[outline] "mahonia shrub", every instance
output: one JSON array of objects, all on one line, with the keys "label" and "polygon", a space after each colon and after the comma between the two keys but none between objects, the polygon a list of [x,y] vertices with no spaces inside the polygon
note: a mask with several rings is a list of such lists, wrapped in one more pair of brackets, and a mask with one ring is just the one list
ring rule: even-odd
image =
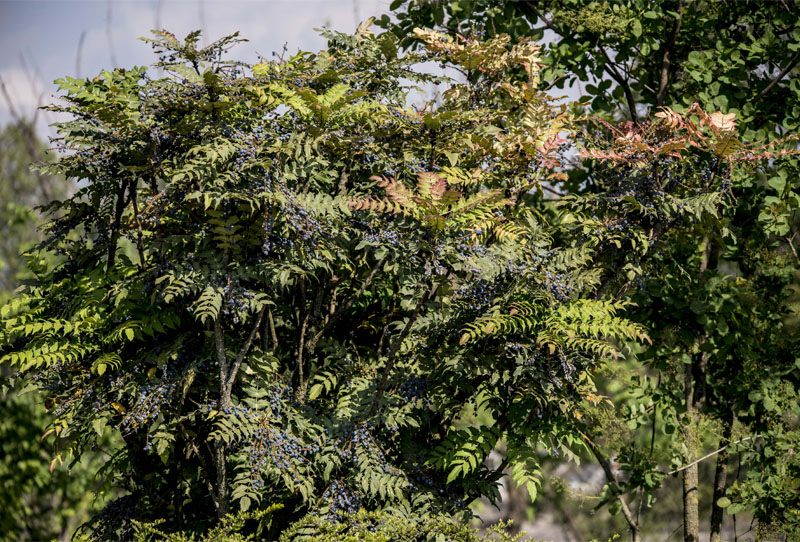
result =
[{"label": "mahonia shrub", "polygon": [[[44,170],[79,180],[74,197],[49,204],[45,241],[28,256],[36,277],[2,308],[0,362],[40,389],[54,420],[46,436],[54,450],[53,465],[101,445],[103,435],[118,435],[99,477],[125,493],[84,528],[94,539],[130,539],[136,531],[198,537],[230,514],[280,504],[260,535],[271,539],[305,517],[305,527],[345,523],[362,509],[407,519],[464,514],[475,497],[499,498],[497,482],[506,471],[535,498],[542,451],[574,458],[591,446],[586,409],[601,402],[592,379],[598,365],[622,355],[625,343],[647,339],[645,327],[622,317],[626,303],[605,294],[631,255],[657,250],[662,227],[680,227],[678,198],[699,197],[691,212],[700,220],[724,203],[725,175],[701,183],[699,174],[676,171],[692,181],[692,194],[659,195],[643,176],[652,160],[695,156],[688,168],[703,169],[730,131],[709,117],[686,138],[687,120],[672,112],[656,122],[668,149],[623,130],[589,144],[584,154],[601,162],[628,160],[619,184],[602,189],[609,194],[554,203],[544,196],[566,178],[567,134],[581,126],[541,88],[537,45],[498,36],[486,41],[418,31],[425,50],[401,55],[392,34],[374,35],[363,24],[354,36],[326,31],[328,50],[249,65],[226,60],[224,53],[240,39],[233,35],[199,49],[197,32],[180,41],[162,30],[150,42],[160,57],[154,68],[114,69],[91,79],[61,79],[66,105],[50,107],[72,117],[58,126],[60,159]],[[421,73],[417,65],[431,60],[462,72],[466,82]],[[441,93],[420,107],[408,106],[408,94],[419,84],[435,85]],[[491,469],[485,460],[493,450],[503,450],[502,464]],[[665,198],[660,215],[647,202],[655,196]]]}]

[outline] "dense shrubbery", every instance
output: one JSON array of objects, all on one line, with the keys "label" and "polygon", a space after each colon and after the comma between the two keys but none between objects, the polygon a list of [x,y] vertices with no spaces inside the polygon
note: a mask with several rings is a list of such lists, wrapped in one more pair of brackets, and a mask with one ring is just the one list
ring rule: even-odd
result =
[{"label": "dense shrubbery", "polygon": [[[116,432],[121,442],[99,474],[107,484],[126,491],[85,528],[96,539],[160,536],[229,536],[213,527],[230,513],[281,504],[258,535],[271,539],[305,530],[333,540],[348,539],[351,521],[375,522],[365,510],[387,513],[387,525],[375,524],[377,541],[395,522],[412,535],[435,532],[459,540],[478,536],[441,518],[463,516],[475,497],[497,498],[497,481],[506,470],[535,497],[541,451],[573,457],[590,452],[603,457],[592,431],[594,414],[606,401],[595,388],[594,374],[605,362],[629,354],[629,345],[649,340],[646,326],[623,317],[630,304],[619,298],[639,281],[670,236],[704,227],[726,232],[722,213],[739,172],[757,153],[737,140],[732,120],[720,113],[663,111],[652,125],[582,124],[541,90],[539,47],[501,35],[482,42],[419,30],[425,51],[402,55],[392,34],[376,36],[363,26],[355,36],[329,33],[330,50],[252,66],[225,61],[224,52],[238,40],[232,36],[198,50],[196,32],[182,42],[162,31],[152,42],[167,76],[156,80],[143,68],[104,72],[94,79],[61,81],[73,120],[60,124],[62,158],[45,170],[83,181],[74,197],[50,204],[45,241],[29,257],[36,278],[2,309],[1,362],[41,388],[55,420],[48,435],[66,455],[82,455]],[[600,165],[597,191],[548,200],[544,190],[565,179],[567,135],[589,128],[582,155]],[[441,99],[414,110],[406,105],[408,82],[443,84]],[[419,74],[414,66],[431,59],[465,72],[466,83]],[[486,467],[486,456],[501,444],[506,453],[499,468]],[[623,504],[624,487],[613,485],[606,498]]]},{"label": "dense shrubbery", "polygon": [[[385,512],[368,512],[363,509],[355,513],[342,515],[340,521],[332,522],[320,517],[309,517],[299,520],[280,535],[280,542],[298,542],[306,540],[325,542],[426,542],[446,541],[459,542],[516,542],[522,535],[510,536],[505,531],[506,524],[501,523],[483,532],[465,525],[455,523],[450,516],[438,514],[405,518]],[[255,513],[251,512],[241,513],[223,519],[220,526],[201,536],[204,542],[243,542],[260,538],[257,530],[251,535],[242,536],[247,521],[262,521],[272,512],[269,508]],[[159,541],[182,542],[197,540],[194,534],[164,532],[159,529],[159,524],[142,524],[134,522],[134,541],[141,542]]]}]

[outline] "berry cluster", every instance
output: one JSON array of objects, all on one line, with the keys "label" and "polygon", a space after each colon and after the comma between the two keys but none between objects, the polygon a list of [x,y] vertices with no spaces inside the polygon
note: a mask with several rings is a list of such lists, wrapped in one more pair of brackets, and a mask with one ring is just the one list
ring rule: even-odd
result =
[{"label": "berry cluster", "polygon": [[322,500],[326,503],[329,512],[326,518],[329,522],[334,523],[338,522],[341,516],[347,514],[355,514],[361,507],[361,501],[358,495],[343,482],[339,480],[335,480],[325,491],[322,496]]},{"label": "berry cluster", "polygon": [[334,443],[334,449],[341,460],[355,466],[359,464],[360,456],[376,462],[379,469],[385,474],[391,476],[405,477],[404,473],[390,464],[381,448],[370,431],[374,426],[370,423],[364,424],[354,424],[348,425]]},{"label": "berry cluster", "polygon": [[264,231],[264,239],[262,245],[262,252],[264,256],[268,256],[270,253],[272,248],[272,244],[270,241],[270,237],[273,231],[274,225],[274,218],[271,213],[267,212],[264,217],[263,227]]},{"label": "berry cluster", "polygon": [[553,273],[548,270],[545,273],[545,286],[550,295],[559,301],[563,302],[567,300],[572,292],[573,288],[565,282],[568,278],[564,273]]},{"label": "berry cluster", "polygon": [[402,243],[399,233],[394,229],[387,227],[378,232],[370,232],[364,235],[364,240],[370,243],[377,244],[387,244],[396,247],[400,247]]},{"label": "berry cluster", "polygon": [[270,424],[266,416],[264,416],[253,434],[248,456],[248,463],[253,487],[257,489],[264,489],[264,482],[259,474],[269,461],[283,473],[292,476],[293,482],[300,483],[296,467],[297,463],[307,462],[306,456],[318,452],[320,448],[318,444],[304,445],[300,439],[276,426]]},{"label": "berry cluster", "polygon": [[237,279],[230,279],[230,276],[222,288],[224,293],[222,311],[226,316],[230,317],[234,324],[240,323],[240,315],[244,314],[248,311],[252,299],[254,295],[251,291],[243,287]]},{"label": "berry cluster", "polygon": [[149,114],[155,118],[162,118],[166,115],[184,109],[197,108],[197,102],[207,95],[207,90],[204,84],[187,81],[181,85],[163,84],[149,84],[139,93],[141,105],[140,112],[144,112],[144,105],[150,105]]},{"label": "berry cluster", "polygon": [[571,360],[562,352],[558,353],[559,360],[564,376],[568,381],[572,381],[572,375],[575,371],[575,367]]},{"label": "berry cluster", "polygon": [[476,237],[483,234],[485,230],[479,229],[472,232],[467,232],[456,237],[455,242],[455,247],[456,251],[463,260],[467,260],[479,256],[485,256],[488,250],[486,246],[478,241]]},{"label": "berry cluster", "polygon": [[233,168],[235,172],[239,172],[247,163],[255,160],[258,154],[258,149],[265,136],[263,125],[257,125],[244,130],[234,127],[226,127],[223,131],[223,135],[233,140],[237,145],[236,157]]},{"label": "berry cluster", "polygon": [[128,434],[132,433],[140,428],[149,421],[155,418],[160,412],[162,407],[170,401],[175,389],[175,384],[171,382],[163,382],[155,385],[146,385],[141,389],[136,403],[125,416],[118,426],[118,429],[124,434]]},{"label": "berry cluster", "polygon": [[432,258],[426,262],[424,272],[425,276],[430,276],[435,273],[437,275],[444,275],[447,273],[447,269],[441,263],[440,259],[436,258]]},{"label": "berry cluster", "polygon": [[494,304],[496,296],[501,292],[504,283],[504,279],[499,276],[495,280],[490,281],[479,279],[461,286],[456,293],[465,305],[467,310],[482,313]]},{"label": "berry cluster", "polygon": [[[294,231],[298,233],[304,242],[311,246],[316,245],[320,236],[323,235],[324,229],[317,219],[303,206],[298,202],[294,192],[282,185],[282,192],[286,199],[283,209],[284,213],[283,215],[286,221]],[[290,246],[293,244],[289,241]]]},{"label": "berry cluster", "polygon": [[398,388],[397,392],[405,401],[410,402],[422,399],[429,405],[430,401],[427,396],[431,384],[428,381],[417,376],[411,376]]}]

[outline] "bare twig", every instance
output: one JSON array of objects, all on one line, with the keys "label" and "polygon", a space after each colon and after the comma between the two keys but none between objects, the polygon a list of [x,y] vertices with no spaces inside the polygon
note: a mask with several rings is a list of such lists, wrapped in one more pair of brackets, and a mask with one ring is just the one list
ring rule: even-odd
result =
[{"label": "bare twig", "polygon": [[616,65],[611,59],[604,47],[598,44],[598,48],[605,58],[606,59],[605,70],[622,88],[625,95],[630,115],[633,122],[638,124],[638,116],[636,112],[635,101],[628,81],[618,70]]},{"label": "bare twig", "polygon": [[747,441],[757,437],[759,435],[755,435],[744,438],[738,440],[730,443],[684,466],[666,473],[668,475],[675,474],[691,467],[701,462],[706,459],[715,455],[725,450],[727,447]]},{"label": "bare twig", "polygon": [[632,537],[634,542],[638,542],[639,538],[639,526],[624,497],[624,495],[620,490],[618,481],[611,467],[609,459],[601,452],[599,448],[588,436],[583,435],[590,449],[595,456],[604,472],[609,485],[613,487],[616,491],[616,499],[620,502],[621,510],[631,530]]},{"label": "bare twig", "polygon": [[82,51],[83,46],[87,33],[85,29],[80,36],[76,53],[76,70],[75,68],[76,77],[81,78],[81,68],[80,70],[81,65]]},{"label": "bare twig", "polygon": [[[225,350],[224,337],[221,320],[221,315],[218,314],[214,321],[215,342],[220,379],[221,385],[223,389],[228,379],[227,372],[227,358]],[[220,408],[226,408],[231,405],[220,404]]]},{"label": "bare twig", "polygon": [[15,121],[18,123],[21,121],[21,117],[16,109],[15,104],[2,78],[0,76],[0,91],[3,95],[7,103],[10,112]]},{"label": "bare twig", "polygon": [[764,97],[773,87],[777,85],[779,81],[795,67],[800,59],[800,50],[798,50],[791,59],[787,65],[771,82],[771,83],[755,96],[750,102],[755,103]]}]

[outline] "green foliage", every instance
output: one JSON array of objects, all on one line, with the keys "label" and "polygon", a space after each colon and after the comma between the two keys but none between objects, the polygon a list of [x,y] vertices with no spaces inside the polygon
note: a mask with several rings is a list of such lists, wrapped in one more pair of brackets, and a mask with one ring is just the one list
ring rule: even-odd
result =
[{"label": "green foliage", "polygon": [[[310,540],[332,542],[336,541],[383,542],[423,541],[440,542],[480,542],[484,541],[517,542],[523,535],[510,536],[506,530],[507,525],[502,522],[482,532],[460,523],[445,515],[432,515],[406,518],[382,512],[369,512],[361,510],[356,513],[346,515],[341,522],[333,523],[311,516],[299,520],[282,533],[279,540],[283,542]],[[206,542],[244,542],[255,539],[256,534],[242,536],[246,521],[260,522],[260,529],[265,525],[265,517],[279,509],[277,504],[256,512],[240,512],[234,516],[223,518],[220,525],[198,538],[196,533],[183,532],[164,532],[158,528],[164,520],[146,524],[134,521],[134,541],[141,542],[160,540],[175,542],[188,542],[199,540]]]},{"label": "green foliage", "polygon": [[[479,495],[498,499],[497,483],[506,465],[535,498],[541,449],[576,459],[594,445],[586,419],[586,404],[600,402],[593,375],[604,362],[626,354],[619,346],[649,340],[647,327],[622,316],[631,303],[603,297],[624,268],[636,279],[668,236],[694,231],[694,224],[718,224],[739,162],[763,156],[763,150],[737,143],[727,116],[693,107],[686,115],[666,110],[662,119],[640,127],[605,125],[586,140],[585,155],[610,171],[589,194],[574,193],[555,206],[544,198],[544,188],[564,179],[565,132],[583,127],[541,89],[539,47],[502,35],[483,41],[419,30],[424,51],[400,55],[392,35],[374,36],[364,24],[354,36],[328,32],[329,50],[251,66],[224,61],[224,52],[239,40],[233,35],[199,50],[196,32],[182,42],[162,31],[151,40],[166,76],[155,80],[145,68],[105,71],[92,80],[63,79],[66,105],[51,107],[73,118],[58,125],[62,157],[42,170],[83,180],[75,196],[50,204],[46,238],[33,253],[35,279],[0,311],[0,362],[40,387],[54,416],[51,435],[60,449],[82,456],[113,432],[125,443],[106,462],[99,477],[127,492],[85,527],[95,540],[147,536],[247,536],[250,531],[219,523],[233,510],[264,510],[267,502],[284,507],[259,535],[273,538],[303,517],[309,529],[345,536],[349,515],[362,509],[410,518],[409,536],[443,514],[457,514]],[[440,103],[413,110],[406,105],[408,84],[434,81],[447,85]],[[418,74],[415,65],[432,60],[481,75],[464,83]],[[484,460],[503,441],[507,462],[493,470]],[[442,536],[468,536],[468,532],[441,524]]]},{"label": "green foliage", "polygon": [[26,121],[22,120],[16,123],[4,126],[0,133],[0,203],[0,223],[5,234],[0,242],[0,301],[6,301],[21,279],[30,278],[22,254],[41,239],[36,227],[41,218],[33,208],[55,198],[63,197],[67,192],[65,183],[54,177],[37,174],[29,170],[30,162],[45,158],[44,148],[34,133],[32,126]]},{"label": "green foliage", "polygon": [[[433,2],[394,1],[397,19],[380,21],[408,47],[418,47],[419,28],[443,27],[469,37],[476,29],[486,36],[509,33],[512,43],[554,36],[542,55],[542,80],[559,88],[576,85],[585,93],[582,108],[599,119],[630,119],[633,123],[621,129],[606,126],[612,137],[630,144],[624,152],[606,141],[594,151],[591,141],[584,155],[607,162],[605,168],[589,161],[572,165],[557,197],[569,207],[579,203],[573,220],[588,234],[611,225],[599,241],[631,249],[628,257],[613,264],[619,279],[603,292],[636,303],[626,314],[647,327],[653,346],[635,347],[625,366],[635,377],[617,372],[605,386],[617,406],[586,412],[595,425],[587,434],[622,465],[623,474],[610,482],[602,497],[619,513],[625,498],[650,504],[663,476],[716,449],[724,452],[710,456],[728,476],[728,513],[752,512],[765,530],[770,525],[790,536],[797,531],[797,520],[784,505],[797,498],[793,455],[775,451],[796,449],[796,413],[800,376],[796,363],[798,266],[797,249],[797,144],[789,141],[789,154],[774,156],[769,145],[787,136],[795,137],[800,111],[800,87],[797,82],[800,41],[796,1],[749,4],[717,1],[644,2],[639,0],[600,2],[587,0],[512,2],[481,0]],[[604,208],[610,186],[620,186],[620,177],[678,181],[678,190],[667,189],[647,206],[634,193],[610,215]],[[689,140],[698,152],[741,163],[732,173],[719,162],[704,171],[682,149],[676,162],[668,158]],[[642,128],[649,110],[680,131],[672,138]],[[653,228],[629,230],[630,218],[641,212],[659,219]],[[716,193],[701,189],[702,184],[718,181],[725,174],[724,189]],[[694,138],[697,130],[717,130],[713,143]],[[641,528],[637,515],[626,519],[634,532]],[[753,156],[761,160],[760,168],[744,166]],[[742,141],[750,141],[753,155],[743,152]],[[652,250],[653,237],[663,238],[659,250]],[[737,457],[740,467],[734,470],[728,458]],[[589,128],[586,139],[596,138],[596,128]],[[472,72],[466,75],[476,82],[481,74]],[[745,448],[732,443],[747,437]],[[718,109],[716,116],[701,113]],[[686,385],[693,390],[686,400]]]},{"label": "green foliage", "polygon": [[[568,428],[573,397],[592,386],[588,370],[620,340],[642,334],[642,330],[612,314],[619,308],[582,300],[566,281],[592,285],[591,261],[579,244],[565,251],[548,249],[559,226],[530,206],[541,196],[530,192],[558,164],[558,134],[566,123],[565,113],[527,83],[506,81],[506,68],[523,62],[535,79],[534,47],[510,47],[507,40],[446,47],[445,36],[427,35],[435,59],[464,61],[470,48],[485,50],[492,75],[478,88],[452,83],[441,107],[418,111],[407,108],[400,79],[427,81],[410,69],[428,55],[397,55],[389,36],[375,37],[364,27],[355,37],[329,33],[331,50],[249,67],[225,62],[220,55],[236,38],[227,38],[198,51],[194,34],[181,43],[162,33],[152,42],[169,77],[152,80],[143,68],[105,72],[91,80],[63,79],[68,105],[52,107],[75,118],[59,125],[63,157],[43,170],[85,180],[75,196],[49,205],[52,218],[37,254],[58,256],[58,264],[37,266],[37,280],[2,309],[3,362],[45,388],[54,417],[52,435],[62,448],[81,456],[109,431],[119,432],[125,444],[108,461],[102,475],[128,492],[87,526],[95,538],[130,537],[131,520],[164,520],[210,525],[229,510],[280,501],[286,508],[273,532],[311,511],[334,520],[361,507],[419,513],[457,510],[479,494],[496,495],[497,473],[482,464],[499,435],[513,445],[518,476],[535,475],[535,447],[545,438],[566,447],[580,444]],[[450,429],[479,396],[483,410],[494,413],[495,427],[473,427],[455,441]],[[510,407],[520,415],[534,406],[548,409],[535,433],[518,436],[520,420],[505,417]],[[485,318],[515,317],[521,306],[542,316],[532,337],[532,324],[493,326]],[[459,340],[470,329],[469,344]]]},{"label": "green foliage", "polygon": [[[271,515],[283,507],[279,505],[272,505],[256,511],[245,512],[241,511],[234,515],[229,515],[222,518],[217,526],[207,532],[200,534],[190,531],[166,532],[158,528],[164,523],[163,519],[148,523],[143,523],[133,520],[133,541],[138,542],[165,541],[172,542],[192,542],[200,540],[204,542],[248,542],[256,539],[257,534],[269,525]],[[253,533],[245,535],[241,532],[245,530],[246,522],[256,522],[259,526]]]},{"label": "green foliage", "polygon": [[[0,515],[0,530],[5,538],[12,540],[45,540],[66,536],[101,507],[106,497],[91,476],[101,464],[91,452],[79,463],[54,469],[60,459],[53,457],[53,447],[41,444],[41,438],[51,421],[38,395],[17,380],[8,368],[1,368],[0,374],[0,477],[3,481],[0,491],[0,501],[3,505]],[[32,208],[68,194],[68,184],[58,177],[38,175],[29,170],[31,161],[47,158],[44,147],[36,136],[30,122],[22,120],[4,127],[0,133],[0,221],[3,233],[0,243],[0,301],[8,300],[21,281],[33,277],[25,265],[24,252],[42,239],[36,229],[42,217]]]},{"label": "green foliage", "polygon": [[505,529],[508,525],[501,523],[491,527],[484,533],[459,523],[444,515],[432,515],[406,518],[385,513],[368,512],[363,510],[347,517],[345,521],[333,524],[313,517],[304,518],[285,531],[280,538],[281,542],[310,540],[330,542],[406,542],[419,541],[442,542],[479,542],[483,541],[514,542],[520,540],[523,533],[511,537]]},{"label": "green foliage", "polygon": [[52,455],[51,446],[42,446],[41,438],[50,420],[35,394],[30,392],[22,394],[17,389],[3,390],[0,403],[0,453],[0,477],[4,482],[0,490],[0,500],[4,504],[0,519],[0,529],[8,540],[45,540],[68,535],[100,508],[106,499],[93,477],[94,472],[102,463],[94,454],[88,453],[80,463],[72,466],[62,465]]}]

